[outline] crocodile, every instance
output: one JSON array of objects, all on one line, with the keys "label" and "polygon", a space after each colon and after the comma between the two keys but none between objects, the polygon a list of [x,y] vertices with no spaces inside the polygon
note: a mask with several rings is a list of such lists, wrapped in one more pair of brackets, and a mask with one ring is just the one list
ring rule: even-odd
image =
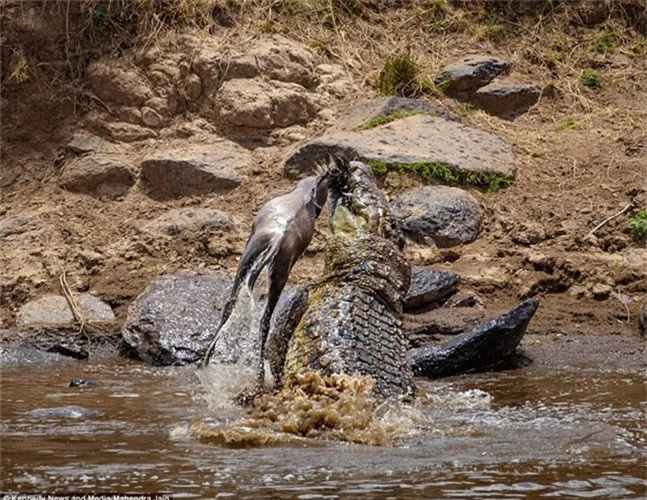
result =
[{"label": "crocodile", "polygon": [[267,347],[267,354],[275,380],[279,381],[303,371],[318,371],[324,376],[339,373],[369,375],[375,379],[374,393],[379,396],[414,395],[414,376],[441,376],[475,370],[497,364],[514,352],[539,303],[535,300],[525,301],[503,315],[463,335],[445,347],[427,346],[410,352],[403,326],[403,305],[411,280],[411,268],[402,252],[404,240],[398,224],[369,167],[363,163],[336,158],[337,167],[342,173],[329,187],[329,223],[332,233],[325,247],[325,262],[322,276],[294,293],[277,314]]}]

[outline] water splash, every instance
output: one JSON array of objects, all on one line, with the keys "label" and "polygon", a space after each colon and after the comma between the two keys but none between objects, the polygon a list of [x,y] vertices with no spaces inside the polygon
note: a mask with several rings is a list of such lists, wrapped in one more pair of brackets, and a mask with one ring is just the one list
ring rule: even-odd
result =
[{"label": "water splash", "polygon": [[[265,302],[257,299],[244,288],[239,293],[234,309],[230,317],[220,330],[218,340],[214,347],[213,353],[208,366],[198,372],[198,376],[205,390],[201,396],[208,404],[211,409],[222,409],[235,407],[235,401],[242,393],[251,391],[255,383],[256,372],[260,359],[260,320]],[[266,364],[265,371],[267,377],[270,371]],[[272,385],[271,377],[265,384]]]},{"label": "water splash", "polygon": [[420,410],[395,399],[385,401],[374,398],[372,394],[376,380],[367,376],[336,374],[326,377],[317,372],[308,372],[294,375],[288,378],[280,391],[256,397],[247,416],[228,426],[211,427],[203,423],[195,424],[192,430],[201,441],[231,447],[267,446],[307,440],[332,440],[383,446],[394,446],[402,439],[418,432],[420,428],[429,422]]}]

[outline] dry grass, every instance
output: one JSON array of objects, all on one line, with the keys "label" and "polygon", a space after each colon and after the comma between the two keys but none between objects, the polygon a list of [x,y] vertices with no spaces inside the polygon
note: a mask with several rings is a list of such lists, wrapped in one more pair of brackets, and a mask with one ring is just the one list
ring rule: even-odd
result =
[{"label": "dry grass", "polygon": [[[647,44],[638,31],[647,27],[647,12],[640,10],[641,2],[634,0],[615,2],[610,8],[603,2],[449,2],[445,0],[413,0],[409,2],[362,0],[93,0],[78,2],[72,0],[38,1],[13,0],[0,4],[4,33],[3,69],[8,67],[15,83],[25,82],[30,75],[22,61],[33,61],[46,75],[35,79],[48,86],[63,89],[63,96],[73,95],[86,105],[92,105],[83,82],[85,69],[91,60],[108,55],[119,57],[131,49],[157,43],[180,30],[197,30],[220,37],[255,37],[269,33],[279,33],[301,41],[327,59],[340,64],[362,85],[379,89],[379,75],[384,73],[384,63],[408,53],[418,66],[418,82],[430,82],[432,75],[455,55],[457,47],[477,47],[481,50],[514,54],[515,72],[523,73],[549,87],[566,104],[565,114],[590,109],[591,101],[582,91],[579,79],[583,70],[614,54],[622,54],[633,58],[644,57]],[[30,41],[28,31],[11,28],[14,23],[19,27],[27,12],[58,28],[57,37],[66,62],[62,70],[43,57],[43,47]],[[600,9],[596,23],[586,19],[592,9]],[[22,56],[7,61],[7,53]],[[428,84],[424,90],[433,94],[433,87]]]}]

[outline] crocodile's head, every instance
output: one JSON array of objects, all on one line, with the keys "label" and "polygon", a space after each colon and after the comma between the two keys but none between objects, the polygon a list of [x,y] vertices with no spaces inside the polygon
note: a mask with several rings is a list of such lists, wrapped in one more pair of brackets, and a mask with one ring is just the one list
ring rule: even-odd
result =
[{"label": "crocodile's head", "polygon": [[404,241],[392,215],[388,204],[378,185],[372,172],[366,164],[358,161],[349,162],[339,158],[335,158],[335,174],[331,179],[329,188],[330,224],[333,234],[353,238],[358,238],[370,236],[377,236],[390,240],[401,248]]}]

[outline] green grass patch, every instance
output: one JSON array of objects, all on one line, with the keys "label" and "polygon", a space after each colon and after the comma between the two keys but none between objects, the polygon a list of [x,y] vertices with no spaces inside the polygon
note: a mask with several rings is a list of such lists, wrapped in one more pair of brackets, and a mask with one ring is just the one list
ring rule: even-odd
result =
[{"label": "green grass patch", "polygon": [[588,87],[593,89],[597,89],[600,87],[601,81],[600,75],[598,71],[594,69],[588,69],[584,70],[581,76],[580,80],[582,84]]},{"label": "green grass patch", "polygon": [[581,125],[575,121],[573,117],[568,116],[561,121],[557,124],[555,130],[558,131],[570,130],[573,131],[578,131],[582,130]]},{"label": "green grass patch", "polygon": [[635,215],[629,218],[629,224],[631,228],[634,237],[639,238],[643,238],[647,237],[647,208],[642,208],[644,209],[639,210]]},{"label": "green grass patch", "polygon": [[419,76],[420,69],[417,63],[408,55],[405,56],[395,57],[387,60],[378,77],[376,84],[378,90],[385,95],[394,95],[406,97],[414,97],[420,94],[420,87]]},{"label": "green grass patch", "polygon": [[450,166],[440,161],[432,162],[419,162],[408,164],[397,164],[392,166],[378,160],[369,160],[369,166],[375,175],[380,176],[384,176],[391,170],[414,173],[422,180],[428,182],[441,182],[447,184],[455,184],[472,186],[484,189],[489,193],[496,193],[501,189],[511,186],[513,182],[513,177],[504,174],[484,172],[479,173],[465,172],[458,171]]},{"label": "green grass patch", "polygon": [[589,43],[589,48],[593,51],[600,54],[611,54],[615,52],[617,43],[615,30],[611,26],[607,26],[600,34]]},{"label": "green grass patch", "polygon": [[397,120],[421,114],[431,116],[435,116],[435,113],[431,112],[407,111],[396,111],[385,115],[381,115],[371,119],[364,124],[352,130],[359,131],[371,129],[379,126],[384,125]]}]

